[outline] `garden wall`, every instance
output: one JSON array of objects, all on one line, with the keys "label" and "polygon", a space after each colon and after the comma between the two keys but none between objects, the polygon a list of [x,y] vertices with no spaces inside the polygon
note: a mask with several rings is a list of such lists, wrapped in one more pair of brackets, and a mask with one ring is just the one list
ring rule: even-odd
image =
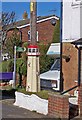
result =
[{"label": "garden wall", "polygon": [[18,92],[15,92],[15,95],[16,97],[14,105],[27,109],[31,111],[35,111],[42,114],[47,115],[48,113],[48,100],[42,99],[38,97],[38,96],[34,94],[30,95],[26,95],[22,93]]}]

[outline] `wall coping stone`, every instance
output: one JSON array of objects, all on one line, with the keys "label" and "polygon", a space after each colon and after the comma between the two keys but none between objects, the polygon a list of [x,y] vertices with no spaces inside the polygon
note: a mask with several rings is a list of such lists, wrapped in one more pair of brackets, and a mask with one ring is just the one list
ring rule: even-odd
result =
[{"label": "wall coping stone", "polygon": [[49,92],[48,94],[49,96],[53,96],[61,98],[68,98],[69,100],[69,96],[67,95],[62,95],[59,93],[57,93],[57,94],[53,92]]}]

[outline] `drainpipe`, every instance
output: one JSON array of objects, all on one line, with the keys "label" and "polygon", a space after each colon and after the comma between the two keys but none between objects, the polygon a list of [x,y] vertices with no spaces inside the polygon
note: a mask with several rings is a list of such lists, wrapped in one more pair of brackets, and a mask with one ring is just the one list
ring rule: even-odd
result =
[{"label": "drainpipe", "polygon": [[80,63],[81,57],[81,48],[78,48],[78,86],[80,86],[81,81],[80,83],[80,78],[81,72],[80,74],[81,69],[80,65],[81,67],[81,61]]},{"label": "drainpipe", "polygon": [[60,12],[61,10],[60,23],[60,92],[64,91],[63,90],[63,79],[61,78],[63,78],[62,74],[63,76],[62,71],[62,8],[63,4],[62,0],[61,1],[61,8]]}]

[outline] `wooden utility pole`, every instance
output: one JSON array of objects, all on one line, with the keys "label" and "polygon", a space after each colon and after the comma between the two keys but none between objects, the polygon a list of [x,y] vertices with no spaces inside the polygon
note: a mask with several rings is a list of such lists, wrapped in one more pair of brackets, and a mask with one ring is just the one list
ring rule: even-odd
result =
[{"label": "wooden utility pole", "polygon": [[36,45],[37,41],[37,30],[36,26],[37,18],[37,5],[36,0],[31,0],[30,7],[30,25],[31,39],[31,43],[32,45]]}]

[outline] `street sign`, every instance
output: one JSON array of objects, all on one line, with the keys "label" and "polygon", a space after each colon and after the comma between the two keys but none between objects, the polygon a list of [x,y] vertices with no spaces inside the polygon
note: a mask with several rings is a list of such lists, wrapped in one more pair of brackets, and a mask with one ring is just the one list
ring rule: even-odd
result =
[{"label": "street sign", "polygon": [[16,51],[19,52],[25,52],[26,50],[25,46],[24,48],[20,47],[16,47]]}]

